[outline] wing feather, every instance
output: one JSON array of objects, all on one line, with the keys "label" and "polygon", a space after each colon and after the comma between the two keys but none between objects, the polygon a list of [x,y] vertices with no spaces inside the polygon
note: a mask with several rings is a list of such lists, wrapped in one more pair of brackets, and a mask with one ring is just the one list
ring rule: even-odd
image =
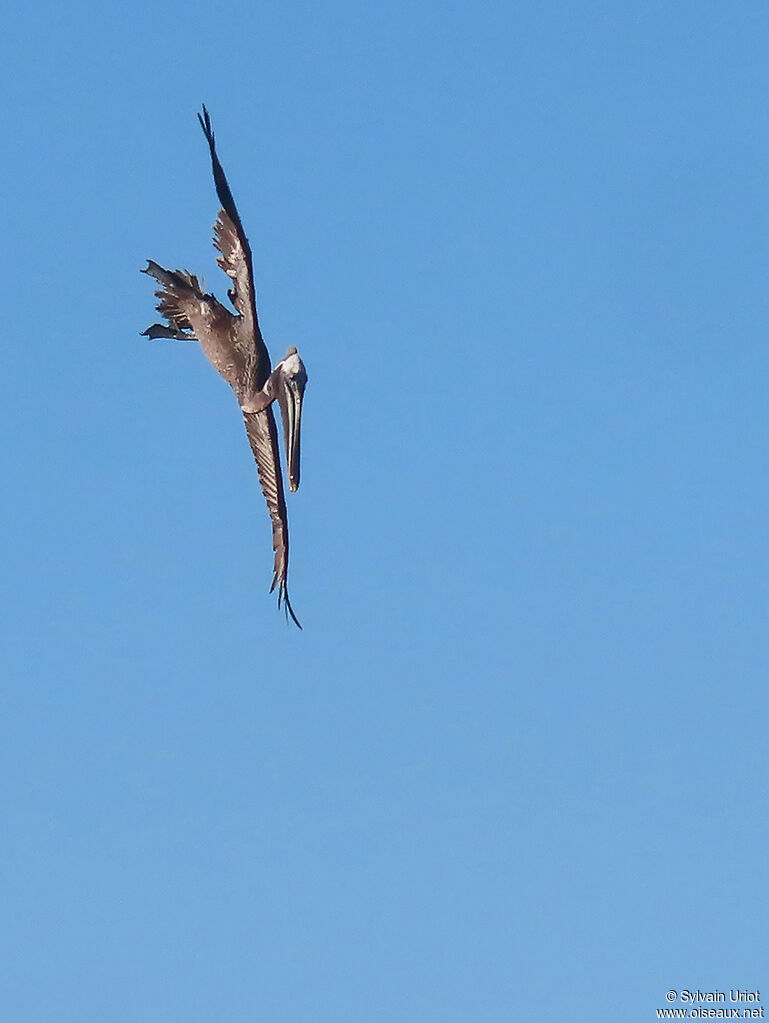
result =
[{"label": "wing feather", "polygon": [[263,386],[271,370],[269,355],[258,324],[251,249],[247,238],[224,171],[216,150],[214,134],[207,109],[203,105],[203,112],[198,117],[209,146],[216,192],[222,206],[214,226],[214,244],[220,254],[217,260],[218,264],[231,279],[233,286],[229,294],[235,308],[242,318],[242,323],[236,333],[236,343],[244,348],[244,354],[254,354],[256,359],[255,382],[257,387]]},{"label": "wing feather", "polygon": [[278,436],[272,408],[268,408],[256,413],[244,413],[244,421],[247,435],[257,466],[260,483],[267,505],[272,524],[274,559],[274,574],[270,592],[278,586],[278,607],[283,604],[297,626],[302,628],[289,601],[288,586],[289,534],[282,475],[280,463]]}]

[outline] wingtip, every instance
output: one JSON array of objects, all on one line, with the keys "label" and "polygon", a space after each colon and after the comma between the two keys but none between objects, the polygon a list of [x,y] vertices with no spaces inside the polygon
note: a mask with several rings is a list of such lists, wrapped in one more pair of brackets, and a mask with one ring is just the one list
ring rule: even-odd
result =
[{"label": "wingtip", "polygon": [[213,147],[214,143],[214,134],[211,125],[210,115],[204,103],[202,105],[202,114],[198,113],[198,119],[209,145]]},{"label": "wingtip", "polygon": [[284,591],[284,610],[287,621],[289,616],[300,631],[303,631],[303,627],[296,616],[286,593]]},{"label": "wingtip", "polygon": [[[287,621],[289,616],[298,628],[303,632],[303,627],[299,621],[292,607],[289,597],[286,583],[284,579],[280,579],[278,591],[278,608],[283,608]],[[276,579],[270,592],[272,592],[275,584],[278,580]]]}]

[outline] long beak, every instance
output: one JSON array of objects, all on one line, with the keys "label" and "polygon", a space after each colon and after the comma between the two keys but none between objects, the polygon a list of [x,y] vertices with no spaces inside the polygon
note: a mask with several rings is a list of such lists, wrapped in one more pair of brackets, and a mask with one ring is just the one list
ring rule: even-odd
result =
[{"label": "long beak", "polygon": [[300,459],[301,421],[303,394],[299,389],[286,384],[281,390],[279,401],[283,423],[286,451],[286,459],[290,491],[294,492],[298,490],[300,479]]}]

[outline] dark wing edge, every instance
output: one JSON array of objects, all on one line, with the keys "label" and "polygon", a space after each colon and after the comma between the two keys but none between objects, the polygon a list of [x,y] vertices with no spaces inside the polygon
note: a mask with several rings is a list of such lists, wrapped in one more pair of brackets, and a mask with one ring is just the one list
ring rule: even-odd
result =
[{"label": "dark wing edge", "polygon": [[290,601],[288,588],[289,532],[279,452],[278,436],[272,407],[259,412],[243,414],[247,436],[256,462],[261,488],[265,498],[272,523],[274,559],[274,574],[270,592],[278,586],[278,607],[282,606],[297,626],[302,627],[295,614]]},{"label": "dark wing edge", "polygon": [[218,158],[215,145],[215,136],[211,125],[210,116],[204,104],[202,104],[202,115],[198,113],[198,118],[209,146],[215,186],[218,198],[225,212],[237,230],[244,251],[250,259],[251,251],[223,168]]},{"label": "dark wing edge", "polygon": [[258,324],[251,248],[247,238],[228,182],[216,150],[215,137],[207,109],[204,104],[198,117],[209,147],[216,194],[222,206],[214,226],[214,245],[221,255],[216,259],[219,265],[233,282],[233,288],[229,295],[236,309],[253,327],[254,340],[260,362],[265,359],[266,375],[269,371],[269,357]]}]

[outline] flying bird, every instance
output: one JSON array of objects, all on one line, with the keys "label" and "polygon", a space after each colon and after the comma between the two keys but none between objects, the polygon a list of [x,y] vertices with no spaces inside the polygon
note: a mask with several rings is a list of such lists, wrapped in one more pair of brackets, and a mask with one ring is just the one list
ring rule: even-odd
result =
[{"label": "flying bird", "polygon": [[274,369],[258,323],[251,249],[218,155],[209,115],[204,105],[198,117],[209,147],[216,192],[221,206],[214,228],[214,245],[218,252],[217,262],[233,283],[227,294],[235,312],[221,304],[214,296],[203,291],[196,276],[185,270],[166,270],[151,259],[143,270],[159,283],[157,310],[166,322],[152,324],[141,336],[198,342],[209,361],[231,387],[239,403],[272,524],[274,560],[274,573],[270,593],[278,587],[278,603],[301,629],[290,602],[288,588],[289,534],[277,430],[272,405],[277,400],[280,409],[284,436],[287,475],[291,491],[298,490],[300,479],[300,434],[303,397],[308,376],[296,348],[292,346]]}]

